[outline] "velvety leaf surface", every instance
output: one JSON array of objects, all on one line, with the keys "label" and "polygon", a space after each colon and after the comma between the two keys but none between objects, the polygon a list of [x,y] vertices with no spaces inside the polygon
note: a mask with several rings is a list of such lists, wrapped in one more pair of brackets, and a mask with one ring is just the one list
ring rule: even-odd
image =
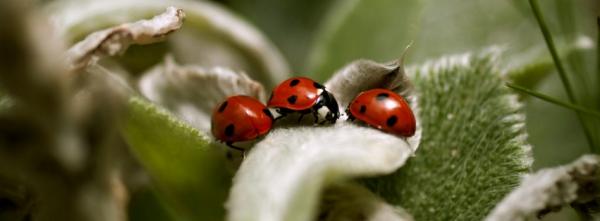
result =
[{"label": "velvety leaf surface", "polygon": [[402,206],[418,220],[481,220],[513,188],[519,183],[520,176],[527,172],[532,161],[529,155],[529,146],[525,141],[524,116],[520,111],[520,105],[515,96],[504,86],[498,69],[494,66],[496,62],[489,53],[479,55],[467,54],[442,58],[406,72],[414,74],[415,88],[419,97],[420,113],[423,131],[421,143],[415,157],[410,159],[405,166],[393,174],[383,178],[367,180],[368,186],[392,203]]},{"label": "velvety leaf surface", "polygon": [[403,139],[374,129],[345,122],[339,122],[334,125],[317,127],[309,126],[285,128],[279,128],[272,131],[248,153],[235,177],[227,204],[228,214],[227,221],[306,221],[314,219],[320,193],[325,187],[333,182],[355,177],[373,176],[391,173],[404,164],[413,152],[409,143]]},{"label": "velvety leaf surface", "polygon": [[245,95],[253,97],[264,102],[265,98],[265,93],[263,85],[251,79],[243,72],[239,72],[223,67],[211,68],[209,69],[193,65],[177,65],[170,56],[165,62],[154,67],[143,76],[139,81],[138,86],[140,93],[151,101],[164,107],[169,110],[189,125],[201,131],[210,132],[211,124],[211,118],[212,112],[217,105],[228,97],[235,95]]},{"label": "velvety leaf surface", "polygon": [[210,145],[208,137],[197,130],[176,119],[166,111],[138,98],[132,98],[129,103],[130,111],[129,117],[123,129],[123,133],[133,152],[152,177],[160,196],[166,200],[179,217],[185,220],[223,220],[225,211],[223,206],[230,183],[231,176],[225,166],[225,156],[217,147]]},{"label": "velvety leaf surface", "polygon": [[256,29],[221,6],[207,1],[181,0],[166,1],[156,0],[112,0],[100,1],[83,0],[79,1],[56,1],[45,8],[53,17],[53,22],[57,27],[57,31],[66,41],[75,42],[92,32],[108,27],[151,17],[161,12],[169,6],[174,6],[185,11],[186,17],[180,30],[172,34],[165,42],[148,46],[132,46],[122,57],[112,58],[132,74],[138,75],[161,61],[166,54],[172,54],[179,63],[186,64],[195,64],[209,68],[217,66],[221,66],[244,71],[252,77],[270,86],[285,78],[289,72],[286,62],[273,45]]},{"label": "velvety leaf surface", "polygon": [[600,175],[600,157],[597,155],[584,155],[577,160],[569,164],[559,167],[543,169],[526,177],[518,188],[517,188],[504,198],[485,219],[487,221],[501,221],[508,220],[519,221],[532,220],[564,206],[569,205],[580,208],[584,212],[588,205],[592,208],[597,207],[597,202],[600,195],[599,187]]}]

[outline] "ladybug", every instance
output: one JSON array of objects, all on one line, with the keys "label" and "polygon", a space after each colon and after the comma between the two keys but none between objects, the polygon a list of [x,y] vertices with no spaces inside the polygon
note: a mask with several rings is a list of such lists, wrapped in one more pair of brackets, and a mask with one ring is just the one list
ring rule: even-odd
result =
[{"label": "ladybug", "polygon": [[416,121],[413,113],[405,99],[391,90],[383,89],[374,89],[362,92],[349,104],[349,105],[346,111],[349,120],[357,119],[366,123],[371,126],[389,133],[405,137],[409,137],[414,135],[416,127]]},{"label": "ladybug", "polygon": [[229,96],[225,101],[216,106],[213,111],[211,122],[211,132],[218,141],[225,142],[227,146],[241,151],[245,151],[243,149],[232,145],[233,142],[247,141],[256,139],[256,138],[269,132],[272,127],[274,119],[271,113],[267,107],[259,101],[252,97],[241,95]]},{"label": "ladybug", "polygon": [[327,122],[331,123],[335,123],[340,114],[337,102],[333,95],[326,90],[324,86],[306,77],[294,77],[284,81],[274,88],[267,104],[268,108],[275,108],[276,112],[280,114],[276,119],[286,116],[288,114],[297,112],[301,114],[298,121],[301,121],[302,117],[307,114],[312,113],[315,119],[316,124],[320,118],[324,119],[320,124]]}]

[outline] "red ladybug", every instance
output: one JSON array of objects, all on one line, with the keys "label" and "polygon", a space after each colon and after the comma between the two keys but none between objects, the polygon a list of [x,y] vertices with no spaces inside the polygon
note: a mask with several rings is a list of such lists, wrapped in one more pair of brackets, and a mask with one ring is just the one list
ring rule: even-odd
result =
[{"label": "red ladybug", "polygon": [[217,140],[224,142],[230,147],[243,151],[243,149],[232,145],[233,142],[246,141],[256,139],[256,138],[269,132],[272,126],[274,120],[272,115],[266,106],[259,101],[251,97],[242,95],[228,97],[226,100],[215,107],[212,115],[211,124],[211,131]]},{"label": "red ladybug", "polygon": [[339,108],[336,99],[326,90],[324,86],[306,77],[295,77],[286,80],[274,88],[267,104],[268,107],[275,108],[278,113],[282,115],[277,118],[278,119],[287,115],[287,114],[297,112],[301,114],[298,120],[299,122],[305,114],[312,113],[315,119],[315,123],[317,123],[320,117],[324,119],[321,123],[329,122],[334,123],[339,117]]},{"label": "red ladybug", "polygon": [[346,111],[350,120],[357,119],[366,123],[371,126],[386,132],[406,137],[414,135],[416,127],[416,121],[412,111],[406,101],[399,95],[387,89],[372,89],[361,93],[352,101]]}]

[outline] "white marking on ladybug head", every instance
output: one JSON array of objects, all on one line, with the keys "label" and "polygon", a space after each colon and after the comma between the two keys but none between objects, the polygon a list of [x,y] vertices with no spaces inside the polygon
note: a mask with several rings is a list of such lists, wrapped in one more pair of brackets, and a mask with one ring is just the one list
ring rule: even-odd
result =
[{"label": "white marking on ladybug head", "polygon": [[321,89],[317,89],[317,94],[319,95],[324,94],[322,93],[326,90]]},{"label": "white marking on ladybug head", "polygon": [[272,108],[270,107],[268,108],[272,115],[274,119],[276,119],[281,116],[282,116],[279,112],[278,110],[277,112],[277,108]]},{"label": "white marking on ladybug head", "polygon": [[320,107],[317,111],[319,119],[319,120],[323,120],[326,119],[327,114],[331,113],[331,111],[328,107],[324,106]]}]

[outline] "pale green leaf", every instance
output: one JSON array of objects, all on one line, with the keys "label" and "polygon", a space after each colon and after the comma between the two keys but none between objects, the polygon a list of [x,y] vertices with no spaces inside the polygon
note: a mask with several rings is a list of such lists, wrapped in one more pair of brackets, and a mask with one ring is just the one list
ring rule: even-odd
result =
[{"label": "pale green leaf", "polygon": [[393,174],[385,177],[366,181],[369,187],[394,204],[402,206],[418,220],[480,220],[513,188],[518,184],[521,176],[530,169],[531,160],[529,146],[525,141],[524,118],[515,95],[505,87],[498,69],[494,67],[497,63],[489,53],[482,55],[474,55],[470,54],[447,57],[427,63],[421,67],[413,70],[409,69],[408,73],[416,72],[414,77],[415,87],[419,96],[420,114],[423,131],[421,143],[415,157],[409,160],[406,165]]},{"label": "pale green leaf", "polygon": [[264,102],[266,98],[263,86],[259,83],[249,78],[245,73],[232,70],[228,68],[220,67],[210,69],[193,65],[178,65],[170,56],[165,62],[154,67],[140,78],[138,85],[140,93],[151,101],[164,107],[169,110],[175,115],[191,126],[199,130],[207,132],[211,130],[211,118],[212,112],[216,106],[230,96],[239,95],[247,95],[258,99]]},{"label": "pale green leaf", "polygon": [[485,219],[487,221],[503,221],[507,220],[516,221],[521,221],[532,220],[535,218],[568,205],[585,209],[589,206],[593,207],[597,207],[597,201],[600,196],[599,188],[600,182],[600,157],[597,155],[584,155],[577,160],[569,164],[553,168],[544,169],[528,176],[522,181],[521,185],[504,198]]},{"label": "pale green leaf", "polygon": [[328,185],[334,182],[354,177],[359,177],[381,175],[391,173],[404,164],[413,152],[408,142],[401,138],[374,129],[345,122],[339,122],[334,125],[317,127],[311,126],[279,128],[273,130],[248,153],[236,175],[229,199],[227,203],[228,213],[228,220],[233,221],[303,221],[312,220],[316,215],[316,209],[320,193]]},{"label": "pale green leaf", "polygon": [[160,194],[178,215],[186,220],[222,220],[225,212],[223,206],[230,183],[231,175],[225,165],[226,160],[222,151],[210,144],[209,139],[206,135],[178,120],[164,110],[159,108],[148,102],[137,98],[132,98],[129,103],[130,114],[122,130],[127,142],[130,146],[132,151],[151,176]]},{"label": "pale green leaf", "polygon": [[172,7],[168,7],[163,13],[155,16],[151,19],[128,23],[97,31],[89,35],[83,40],[77,43],[70,48],[67,53],[67,61],[73,69],[81,69],[102,58],[102,56],[113,56],[122,54],[127,50],[130,45],[135,44],[143,45],[155,43],[165,40],[168,35],[180,29],[185,18],[185,14],[183,10]]},{"label": "pale green leaf", "polygon": [[111,58],[124,67],[133,74],[140,74],[162,60],[166,54],[172,54],[178,62],[185,64],[196,64],[209,68],[217,66],[222,66],[244,71],[254,78],[270,86],[285,78],[290,73],[286,62],[275,47],[256,29],[224,8],[216,4],[206,1],[180,0],[167,1],[155,0],[117,0],[95,1],[88,0],[74,1],[65,0],[46,5],[46,9],[52,16],[59,33],[69,42],[76,42],[90,33],[105,28],[142,19],[147,19],[161,12],[169,6],[174,6],[183,10],[187,16],[180,30],[170,36],[165,42],[148,46],[133,46],[121,57]]}]

